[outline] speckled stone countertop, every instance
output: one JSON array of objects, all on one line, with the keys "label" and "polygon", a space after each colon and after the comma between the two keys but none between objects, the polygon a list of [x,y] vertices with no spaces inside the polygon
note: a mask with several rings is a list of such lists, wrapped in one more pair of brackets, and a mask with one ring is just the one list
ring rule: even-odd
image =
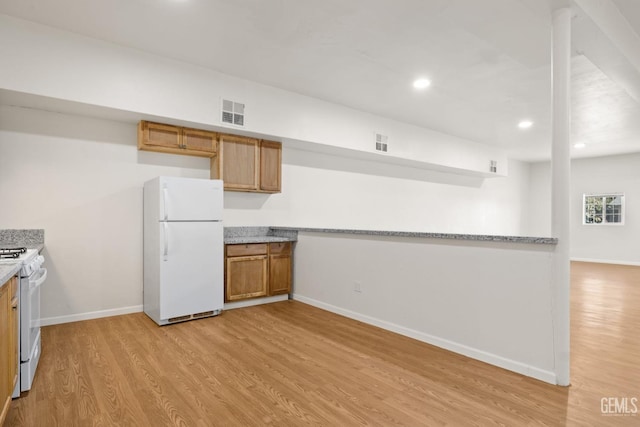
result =
[{"label": "speckled stone countertop", "polygon": [[336,233],[349,234],[379,236],[408,237],[413,238],[447,239],[454,240],[484,241],[514,243],[555,245],[558,243],[557,238],[545,237],[510,236],[492,235],[459,234],[445,233],[417,232],[392,231],[370,230],[344,229],[312,228],[294,227],[270,227],[269,231],[273,233],[292,232]]},{"label": "speckled stone countertop", "polygon": [[0,248],[21,247],[26,247],[29,249],[35,249],[42,250],[44,243],[44,229],[0,229]]},{"label": "speckled stone countertop", "polygon": [[19,271],[22,265],[22,263],[18,261],[10,264],[0,264],[0,287]]},{"label": "speckled stone countertop", "polygon": [[297,240],[297,232],[293,231],[276,231],[269,227],[224,227],[224,244],[231,244],[265,243],[295,241]]},{"label": "speckled stone countertop", "polygon": [[[29,249],[36,249],[40,252],[44,246],[44,229],[2,229],[0,232],[0,248],[6,248],[25,247]],[[17,261],[9,263],[0,264],[0,286],[3,284],[19,271],[23,262]]]}]

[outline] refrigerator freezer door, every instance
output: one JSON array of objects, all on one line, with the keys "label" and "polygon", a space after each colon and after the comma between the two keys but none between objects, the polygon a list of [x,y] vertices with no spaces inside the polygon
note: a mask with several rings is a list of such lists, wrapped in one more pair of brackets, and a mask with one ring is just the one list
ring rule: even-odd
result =
[{"label": "refrigerator freezer door", "polygon": [[160,319],[164,320],[187,315],[223,309],[223,226],[221,222],[170,222],[156,224],[159,228],[160,238],[158,243],[163,246],[159,251],[163,255],[160,261]]},{"label": "refrigerator freezer door", "polygon": [[223,185],[221,180],[197,179],[173,177],[160,177],[159,197],[160,221],[217,221],[222,220],[223,202]]}]

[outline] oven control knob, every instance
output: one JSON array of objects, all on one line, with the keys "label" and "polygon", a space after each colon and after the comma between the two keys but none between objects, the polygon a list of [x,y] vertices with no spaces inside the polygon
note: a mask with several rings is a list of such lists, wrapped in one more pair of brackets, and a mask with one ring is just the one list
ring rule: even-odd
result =
[{"label": "oven control knob", "polygon": [[33,264],[31,263],[24,265],[23,269],[26,276],[29,276],[33,273],[34,269]]}]

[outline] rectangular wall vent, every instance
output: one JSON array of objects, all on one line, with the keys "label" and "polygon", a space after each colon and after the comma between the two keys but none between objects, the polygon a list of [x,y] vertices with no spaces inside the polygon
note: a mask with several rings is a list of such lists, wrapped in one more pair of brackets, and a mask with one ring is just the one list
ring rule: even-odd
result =
[{"label": "rectangular wall vent", "polygon": [[244,126],[245,120],[245,104],[224,99],[222,101],[222,115],[221,119],[222,123],[231,124],[237,126]]},{"label": "rectangular wall vent", "polygon": [[375,144],[376,150],[376,151],[387,152],[388,150],[388,146],[387,142],[388,140],[388,136],[377,133],[375,134],[376,138]]},{"label": "rectangular wall vent", "polygon": [[497,161],[493,160],[491,160],[490,163],[490,172],[495,173],[497,172]]}]

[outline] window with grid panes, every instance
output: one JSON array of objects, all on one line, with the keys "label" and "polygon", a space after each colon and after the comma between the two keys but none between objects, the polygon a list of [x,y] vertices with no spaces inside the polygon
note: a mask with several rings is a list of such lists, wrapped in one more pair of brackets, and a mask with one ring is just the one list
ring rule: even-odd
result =
[{"label": "window with grid panes", "polygon": [[583,194],[583,225],[605,225],[609,224],[624,225],[624,194]]}]

